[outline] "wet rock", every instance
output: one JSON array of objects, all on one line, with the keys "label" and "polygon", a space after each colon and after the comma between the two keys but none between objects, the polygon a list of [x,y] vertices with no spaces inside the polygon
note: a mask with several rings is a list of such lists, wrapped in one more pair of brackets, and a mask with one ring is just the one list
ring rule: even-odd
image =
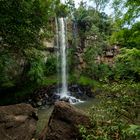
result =
[{"label": "wet rock", "polygon": [[64,97],[60,99],[60,101],[64,101],[69,103],[69,98],[68,97]]},{"label": "wet rock", "polygon": [[[78,102],[77,100],[73,98],[72,100],[67,97],[65,98],[60,99],[60,95],[57,92],[58,86],[54,85],[50,86],[44,87],[42,87],[34,91],[33,95],[28,99],[27,103],[29,103],[34,107],[39,107],[45,105],[52,105],[57,101],[59,100],[62,101],[75,103]],[[87,86],[80,85],[76,84],[70,84],[72,85],[68,85],[69,96],[76,97],[78,99],[83,100],[87,100],[89,96],[90,97],[95,97],[92,95],[94,95],[91,89],[91,87]],[[60,87],[63,85],[59,85]]]},{"label": "wet rock", "polygon": [[41,100],[40,102],[39,100],[37,103],[38,106],[41,106],[42,104]]},{"label": "wet rock", "polygon": [[36,127],[36,123],[38,118],[37,117],[36,113],[36,109],[34,109],[31,105],[27,104],[15,104],[17,105],[1,106],[0,109],[0,140],[31,140],[33,137],[35,133]]},{"label": "wet rock", "polygon": [[37,107],[48,104],[54,104],[53,96],[54,94],[54,89],[55,89],[57,88],[53,85],[50,86],[42,87],[38,89],[35,90],[30,98],[31,99],[26,102],[30,103],[33,107]]},{"label": "wet rock", "polygon": [[70,85],[69,86],[69,90],[71,95],[79,99],[86,99],[88,97],[94,97],[94,95],[92,91],[91,87],[82,85],[74,84]]},{"label": "wet rock", "polygon": [[40,136],[39,140],[80,140],[82,139],[79,134],[79,131],[77,127],[80,124],[84,125],[85,127],[89,127],[90,123],[89,118],[78,109],[68,103],[67,103],[63,101],[59,101],[55,103],[54,109],[49,121],[49,122],[41,133]]},{"label": "wet rock", "polygon": [[72,103],[77,103],[78,101],[78,99],[74,98],[72,99],[71,100]]},{"label": "wet rock", "polygon": [[60,95],[56,94],[53,94],[51,98],[55,100],[60,99]]}]

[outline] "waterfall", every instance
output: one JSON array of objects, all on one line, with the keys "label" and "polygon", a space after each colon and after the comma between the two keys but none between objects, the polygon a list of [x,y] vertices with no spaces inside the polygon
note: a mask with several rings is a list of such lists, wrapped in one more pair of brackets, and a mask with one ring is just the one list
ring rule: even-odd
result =
[{"label": "waterfall", "polygon": [[[67,50],[66,43],[67,45],[66,40],[66,26],[65,21],[66,19],[62,17],[58,18],[56,18],[56,32],[57,36],[56,34],[57,41],[56,39],[57,43],[57,67],[58,79],[58,83],[59,87],[58,87],[57,91],[60,95],[61,98],[66,97],[68,96],[68,92],[67,79]],[[65,4],[65,0],[60,0],[61,2],[61,3]],[[61,88],[60,86],[61,84]]]},{"label": "waterfall", "polygon": [[58,79],[59,83],[58,82],[59,86],[61,83],[61,87],[58,88],[58,93],[60,94],[61,98],[68,96],[67,80],[67,50],[66,43],[67,45],[66,40],[66,33],[65,18],[59,18],[56,20],[56,24],[57,40],[57,50],[58,48],[57,55],[57,59],[58,63],[57,61],[58,67],[57,65],[58,69],[58,77],[59,81]]},{"label": "waterfall", "polygon": [[62,82],[61,80],[62,85],[60,93],[61,93],[61,97],[67,96],[68,91],[67,86],[67,69],[66,71],[67,65],[67,56],[66,51],[67,53],[66,48],[66,39],[65,24],[65,19],[63,18],[59,18],[60,29],[59,33],[60,39],[60,57],[61,61],[60,59],[61,65],[61,78]]}]

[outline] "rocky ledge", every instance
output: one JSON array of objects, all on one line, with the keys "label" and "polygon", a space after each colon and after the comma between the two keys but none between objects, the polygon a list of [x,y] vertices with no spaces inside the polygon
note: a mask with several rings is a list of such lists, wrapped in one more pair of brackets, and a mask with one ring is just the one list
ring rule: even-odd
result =
[{"label": "rocky ledge", "polygon": [[88,117],[80,110],[71,105],[70,104],[63,101],[59,101],[55,103],[54,109],[51,116],[49,120],[49,122],[41,133],[40,136],[39,140],[80,140],[82,139],[79,134],[79,131],[77,127],[79,125],[84,125],[85,127],[89,127],[90,125],[90,121]]},{"label": "rocky ledge", "polygon": [[31,105],[22,103],[22,104],[11,105],[7,106],[1,106],[0,109],[0,140],[31,140],[33,137],[35,133],[36,127],[36,123],[38,119],[36,112],[36,108],[35,110]]}]

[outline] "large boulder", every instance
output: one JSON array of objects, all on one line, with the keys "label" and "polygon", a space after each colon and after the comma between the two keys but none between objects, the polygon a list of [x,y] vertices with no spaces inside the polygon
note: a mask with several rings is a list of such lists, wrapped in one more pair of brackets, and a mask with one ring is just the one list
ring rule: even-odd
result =
[{"label": "large boulder", "polygon": [[36,113],[36,109],[34,109],[31,105],[22,103],[22,104],[11,105],[7,106],[1,106],[0,109],[0,140],[31,140],[33,137],[35,133],[36,127],[36,123],[38,118],[37,117]]},{"label": "large boulder", "polygon": [[68,103],[67,103],[63,101],[59,101],[55,103],[54,109],[49,121],[48,125],[46,125],[46,126],[40,135],[40,136],[39,140],[76,140],[77,139],[81,140],[81,138],[79,134],[78,125],[85,125],[83,126],[88,127],[90,124],[89,118],[83,113],[78,109]]}]

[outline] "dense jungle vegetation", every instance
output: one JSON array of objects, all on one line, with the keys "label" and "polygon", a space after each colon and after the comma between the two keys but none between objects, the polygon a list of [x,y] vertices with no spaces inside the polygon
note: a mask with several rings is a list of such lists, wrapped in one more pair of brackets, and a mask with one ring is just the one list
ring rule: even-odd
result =
[{"label": "dense jungle vegetation", "polygon": [[[56,38],[55,21],[57,17],[66,17],[67,21],[68,61],[68,69],[69,73],[68,82],[77,84],[90,86],[101,102],[90,110],[90,115],[93,128],[87,129],[82,126],[78,126],[84,140],[90,140],[138,140],[140,136],[140,85],[139,81],[140,77],[140,0],[92,0],[90,5],[86,2],[81,2],[78,8],[76,8],[73,0],[66,1],[66,4],[62,4],[59,0],[1,0],[0,3],[0,105],[4,105],[18,103],[23,101],[32,94],[35,89],[40,87],[57,84],[57,59],[55,49],[49,50],[45,44],[44,46],[44,41],[50,42],[54,42],[54,49],[56,46]],[[109,4],[114,12],[111,16],[106,13],[105,9]],[[96,92],[100,90],[99,96]]]}]

